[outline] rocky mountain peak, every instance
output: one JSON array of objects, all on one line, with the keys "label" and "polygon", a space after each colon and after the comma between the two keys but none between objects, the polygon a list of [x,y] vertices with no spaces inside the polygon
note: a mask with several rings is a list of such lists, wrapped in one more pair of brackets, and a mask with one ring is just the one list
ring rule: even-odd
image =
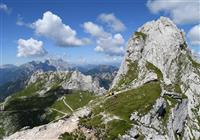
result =
[{"label": "rocky mountain peak", "polygon": [[169,78],[169,72],[172,66],[173,65],[171,64],[176,65],[173,70],[176,71],[178,70],[178,64],[174,64],[175,61],[179,61],[180,60],[176,60],[182,55],[189,55],[191,54],[189,50],[187,49],[187,45],[184,36],[185,33],[181,30],[177,28],[175,24],[168,18],[164,17],[160,17],[158,20],[154,20],[146,23],[135,32],[129,41],[127,47],[125,58],[118,73],[118,75],[115,79],[113,85],[115,85],[117,80],[119,80],[119,75],[124,74],[127,72],[129,63],[132,62],[137,63],[140,68],[144,68],[143,67],[146,63],[147,62],[152,64],[156,67],[162,72],[164,81],[168,84],[170,84],[174,82],[175,76],[173,73]]},{"label": "rocky mountain peak", "polygon": [[[138,29],[129,40],[125,56],[117,75],[110,90],[116,94],[138,88],[148,83],[158,82],[162,90],[159,97],[156,102],[162,103],[157,107],[165,109],[168,107],[164,107],[166,103],[172,104],[171,100],[175,100],[176,106],[171,108],[166,128],[162,125],[156,127],[155,123],[162,124],[159,120],[153,120],[155,119],[153,114],[149,113],[139,119],[137,115],[135,115],[133,120],[137,118],[137,121],[149,126],[152,126],[157,129],[164,128],[159,132],[167,131],[167,136],[161,136],[155,135],[150,132],[142,135],[154,135],[153,138],[158,139],[163,139],[167,137],[170,139],[175,139],[179,135],[188,139],[200,139],[200,120],[199,116],[200,98],[200,65],[193,57],[190,50],[187,48],[187,44],[184,36],[185,34],[182,30],[178,29],[176,25],[168,18],[164,17],[160,17],[159,19],[148,22]],[[144,131],[145,127],[146,126],[142,125],[138,128],[131,128],[133,129],[130,133],[137,131]],[[154,108],[152,112],[160,111]],[[189,128],[191,132],[186,132]]]},{"label": "rocky mountain peak", "polygon": [[56,67],[57,70],[60,71],[65,71],[70,69],[71,68],[69,63],[68,65],[68,62],[67,62],[62,59],[48,59],[44,62],[48,63],[48,64],[53,66]]},{"label": "rocky mountain peak", "polygon": [[[168,59],[173,59],[179,54],[181,50],[185,50],[187,46],[184,46],[185,40],[184,36],[184,32],[177,28],[176,26],[169,18],[161,17],[161,18],[155,21],[148,22],[145,24],[140,28],[138,30],[134,35],[133,40],[136,45],[140,51],[142,53],[140,53],[142,57],[143,58],[152,63],[156,66],[162,70],[164,65],[165,65],[166,61],[171,61]],[[130,42],[128,49],[129,50],[130,49],[131,51],[131,46],[133,46],[134,45]],[[136,47],[132,48],[135,50],[134,53],[138,52]],[[142,36],[142,40],[139,39],[138,36]],[[144,45],[141,44],[143,43]]]}]

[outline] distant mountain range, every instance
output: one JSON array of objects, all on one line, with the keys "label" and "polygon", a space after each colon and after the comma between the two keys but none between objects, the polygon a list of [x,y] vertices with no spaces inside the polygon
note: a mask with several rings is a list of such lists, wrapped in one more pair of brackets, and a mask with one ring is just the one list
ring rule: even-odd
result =
[{"label": "distant mountain range", "polygon": [[85,72],[80,70],[83,74],[87,75],[91,75],[93,78],[97,78],[100,83],[100,86],[103,87],[108,90],[110,86],[111,85],[113,80],[117,73],[118,69],[119,68],[115,66],[105,65],[99,65],[94,67],[90,69],[89,69],[86,71]]},{"label": "distant mountain range", "polygon": [[68,64],[67,62],[61,59],[48,59],[50,60],[40,61],[34,61],[23,64],[19,66],[17,66],[9,64],[1,66],[0,67],[0,100],[1,100],[13,93],[23,89],[27,82],[27,81],[31,76],[34,72],[39,71],[47,72],[48,71],[73,71],[77,70],[84,74],[89,75],[90,75],[94,78],[96,78],[100,81],[100,85],[108,89],[118,69],[116,66],[104,65],[89,65],[85,66],[73,65]]}]

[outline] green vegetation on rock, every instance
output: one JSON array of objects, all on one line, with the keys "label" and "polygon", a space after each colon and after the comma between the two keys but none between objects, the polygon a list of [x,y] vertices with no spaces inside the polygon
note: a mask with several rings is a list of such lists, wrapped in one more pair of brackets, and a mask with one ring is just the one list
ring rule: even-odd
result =
[{"label": "green vegetation on rock", "polygon": [[164,89],[169,92],[174,92],[179,94],[179,96],[181,96],[183,98],[187,98],[187,96],[183,93],[181,89],[180,84],[176,83],[172,83],[174,84],[164,85]]},{"label": "green vegetation on rock", "polygon": [[166,90],[170,92],[182,93],[182,91],[179,84],[176,83],[174,84],[165,85],[164,87],[165,89]]},{"label": "green vegetation on rock", "polygon": [[[199,126],[200,124],[200,117],[198,113],[198,109],[200,108],[200,104],[198,104],[194,109],[193,107],[192,111],[197,119],[198,123]],[[199,97],[200,97],[200,96],[199,95]],[[196,127],[196,129],[197,129],[197,128]],[[200,129],[199,130],[200,132]]]},{"label": "green vegetation on rock", "polygon": [[80,118],[80,119],[79,123],[89,129],[96,129],[94,128],[98,129],[96,128],[100,129],[105,128],[105,124],[104,126],[102,118],[104,116],[100,115],[94,115],[96,116],[92,116]]},{"label": "green vegetation on rock", "polygon": [[123,87],[123,85],[127,85],[129,84],[138,77],[138,63],[137,61],[133,62],[130,61],[132,60],[126,60],[128,64],[128,70],[126,74],[121,76],[120,79],[117,84],[112,90],[116,91],[120,89],[120,87]]},{"label": "green vegetation on rock", "polygon": [[159,79],[162,80],[163,78],[162,72],[159,70],[161,69],[159,69],[154,65],[151,63],[147,61],[146,64],[147,69],[150,70],[151,70],[155,73],[156,73]]},{"label": "green vegetation on rock", "polygon": [[81,131],[77,130],[76,131],[71,133],[65,132],[65,133],[60,135],[59,138],[61,140],[86,140],[86,137],[85,136]]},{"label": "green vegetation on rock", "polygon": [[93,116],[85,117],[80,119],[79,125],[83,126],[89,129],[94,129],[98,138],[107,139],[105,140],[110,140],[117,139],[119,135],[121,135],[125,134],[125,132],[131,128],[131,124],[128,122],[124,120],[116,119],[111,120],[106,123],[103,122],[103,116],[101,115],[95,115],[97,116]]},{"label": "green vegetation on rock", "polygon": [[[150,82],[136,89],[129,90],[110,97],[106,99],[101,103],[100,104],[93,107],[91,115],[88,116],[80,119],[80,125],[84,126],[90,129],[92,128],[93,129],[97,130],[98,134],[103,134],[102,138],[105,139],[117,139],[119,135],[123,135],[126,131],[130,129],[133,122],[129,119],[132,113],[138,111],[139,115],[143,115],[150,111],[155,102],[157,98],[159,98],[161,91],[160,83],[158,82]],[[102,113],[105,114],[110,114],[119,118],[120,119],[116,119],[109,121],[106,123],[102,120],[104,119],[102,115],[98,115]]]},{"label": "green vegetation on rock", "polygon": [[184,42],[184,43],[180,45],[180,48],[185,50],[187,47],[187,45],[185,41]]},{"label": "green vegetation on rock", "polygon": [[120,136],[121,136],[127,132],[125,131],[128,131],[131,127],[131,123],[130,125],[127,121],[116,119],[115,120],[109,121],[107,124],[106,131],[107,129],[106,134],[104,137],[104,139],[111,140],[116,139]]},{"label": "green vegetation on rock", "polygon": [[165,110],[166,111],[163,119],[163,123],[166,127],[167,126],[168,118],[169,120],[170,111],[173,107],[174,108],[177,103],[178,103],[177,100],[165,95],[165,97],[164,95],[165,100],[169,101],[171,103],[170,105],[167,101],[167,104]]},{"label": "green vegetation on rock", "polygon": [[174,91],[178,93],[182,93],[182,91],[179,84],[175,84],[174,87]]},{"label": "green vegetation on rock", "polygon": [[182,53],[180,55],[175,58],[177,59],[172,60],[170,67],[171,67],[170,70],[172,67],[173,65],[177,65],[178,67],[176,74],[176,78],[174,82],[172,84],[168,85],[164,85],[164,89],[170,92],[175,92],[181,94],[179,95],[183,97],[181,98],[187,98],[187,97],[183,91],[181,89],[181,85],[183,85],[183,83],[181,79],[182,75],[183,72],[184,74],[184,70],[188,65],[190,63],[185,63],[188,62],[188,54],[186,55]]},{"label": "green vegetation on rock", "polygon": [[146,40],[147,35],[145,33],[141,32],[135,32],[135,35],[138,37],[142,37],[143,40]]},{"label": "green vegetation on rock", "polygon": [[193,58],[189,55],[188,54],[188,58],[192,63],[193,67],[198,68],[200,68],[200,63],[199,63],[192,59]]}]

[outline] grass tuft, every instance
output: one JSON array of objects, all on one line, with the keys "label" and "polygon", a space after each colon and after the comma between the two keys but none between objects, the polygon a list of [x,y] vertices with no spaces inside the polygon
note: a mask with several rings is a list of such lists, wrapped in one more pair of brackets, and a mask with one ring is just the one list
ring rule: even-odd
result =
[{"label": "grass tuft", "polygon": [[192,57],[188,55],[188,59],[192,62],[192,65],[196,68],[200,68],[200,63],[199,63],[192,59]]},{"label": "grass tuft", "polygon": [[146,66],[148,70],[152,70],[155,74],[156,73],[159,79],[162,80],[163,78],[162,72],[159,70],[161,69],[159,69],[154,65],[151,63],[147,61]]},{"label": "grass tuft", "polygon": [[145,33],[141,32],[135,32],[135,35],[138,37],[142,37],[142,38],[145,42],[147,35]]},{"label": "grass tuft", "polygon": [[59,138],[61,140],[85,140],[86,138],[86,137],[81,131],[77,130],[74,132],[70,132],[72,133],[65,132],[65,133],[60,135]]}]

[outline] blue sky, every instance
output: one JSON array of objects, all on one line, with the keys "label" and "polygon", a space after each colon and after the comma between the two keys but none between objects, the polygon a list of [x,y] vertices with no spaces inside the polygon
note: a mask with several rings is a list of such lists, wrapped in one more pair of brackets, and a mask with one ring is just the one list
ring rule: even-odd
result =
[{"label": "blue sky", "polygon": [[0,4],[1,24],[1,64],[14,64],[18,65],[33,60],[41,60],[47,58],[62,58],[71,63],[86,63],[95,64],[120,63],[122,59],[126,43],[131,35],[142,25],[147,21],[159,18],[161,16],[167,16],[174,20],[178,27],[183,28],[186,33],[187,39],[191,49],[196,53],[200,53],[200,27],[199,23],[200,19],[200,4],[197,0],[193,0],[189,2],[185,0],[177,2],[162,0],[112,0],[103,1],[101,0],[66,0],[65,2],[60,0],[14,0],[1,0]]}]

